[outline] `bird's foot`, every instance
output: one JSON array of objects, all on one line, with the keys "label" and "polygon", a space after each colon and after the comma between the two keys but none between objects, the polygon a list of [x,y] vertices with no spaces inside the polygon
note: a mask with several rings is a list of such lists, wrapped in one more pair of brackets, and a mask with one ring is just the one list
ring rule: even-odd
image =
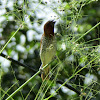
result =
[{"label": "bird's foot", "polygon": [[42,63],[39,69],[41,74],[45,72],[44,71],[42,67]]}]

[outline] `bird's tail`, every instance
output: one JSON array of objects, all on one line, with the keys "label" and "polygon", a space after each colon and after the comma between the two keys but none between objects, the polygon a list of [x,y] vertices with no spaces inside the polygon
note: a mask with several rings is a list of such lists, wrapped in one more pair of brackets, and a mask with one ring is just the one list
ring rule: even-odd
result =
[{"label": "bird's tail", "polygon": [[42,81],[45,79],[46,80],[50,79],[49,78],[50,66],[46,67],[44,70],[43,68],[43,72],[41,74]]}]

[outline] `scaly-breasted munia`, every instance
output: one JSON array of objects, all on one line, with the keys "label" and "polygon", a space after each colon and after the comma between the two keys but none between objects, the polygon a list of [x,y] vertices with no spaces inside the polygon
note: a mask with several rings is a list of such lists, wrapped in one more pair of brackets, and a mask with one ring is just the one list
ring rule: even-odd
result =
[{"label": "scaly-breasted munia", "polygon": [[[56,53],[56,44],[54,32],[54,27],[55,21],[51,20],[52,21],[48,21],[44,26],[44,34],[42,35],[40,49],[40,55],[41,61],[42,63],[41,68],[45,66],[47,64],[51,62],[54,57]],[[41,76],[42,80],[44,80],[46,76],[46,79],[50,78],[49,77],[49,75],[48,75],[50,71],[50,65],[48,66],[44,69],[43,68],[43,73],[42,71]]]}]

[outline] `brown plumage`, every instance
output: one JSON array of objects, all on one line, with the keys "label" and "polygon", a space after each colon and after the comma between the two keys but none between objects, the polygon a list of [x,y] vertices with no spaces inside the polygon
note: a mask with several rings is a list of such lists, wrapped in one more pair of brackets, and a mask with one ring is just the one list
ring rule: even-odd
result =
[{"label": "brown plumage", "polygon": [[[55,22],[52,20],[53,21],[48,21],[44,26],[44,34],[42,35],[40,49],[40,56],[42,64],[41,68],[42,67],[43,67],[47,64],[51,62],[54,57],[56,53],[56,46],[55,39],[54,30],[54,26]],[[43,71],[41,75],[42,80],[46,79],[45,78],[45,76],[47,80],[49,77],[49,75],[48,75],[50,71],[50,65],[46,67]]]}]

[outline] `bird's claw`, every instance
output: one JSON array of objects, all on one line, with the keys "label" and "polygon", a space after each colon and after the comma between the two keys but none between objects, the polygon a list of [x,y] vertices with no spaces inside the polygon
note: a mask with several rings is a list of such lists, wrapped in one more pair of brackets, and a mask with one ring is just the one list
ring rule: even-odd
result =
[{"label": "bird's claw", "polygon": [[44,71],[42,67],[42,64],[39,69],[40,72],[43,73],[44,73]]}]

